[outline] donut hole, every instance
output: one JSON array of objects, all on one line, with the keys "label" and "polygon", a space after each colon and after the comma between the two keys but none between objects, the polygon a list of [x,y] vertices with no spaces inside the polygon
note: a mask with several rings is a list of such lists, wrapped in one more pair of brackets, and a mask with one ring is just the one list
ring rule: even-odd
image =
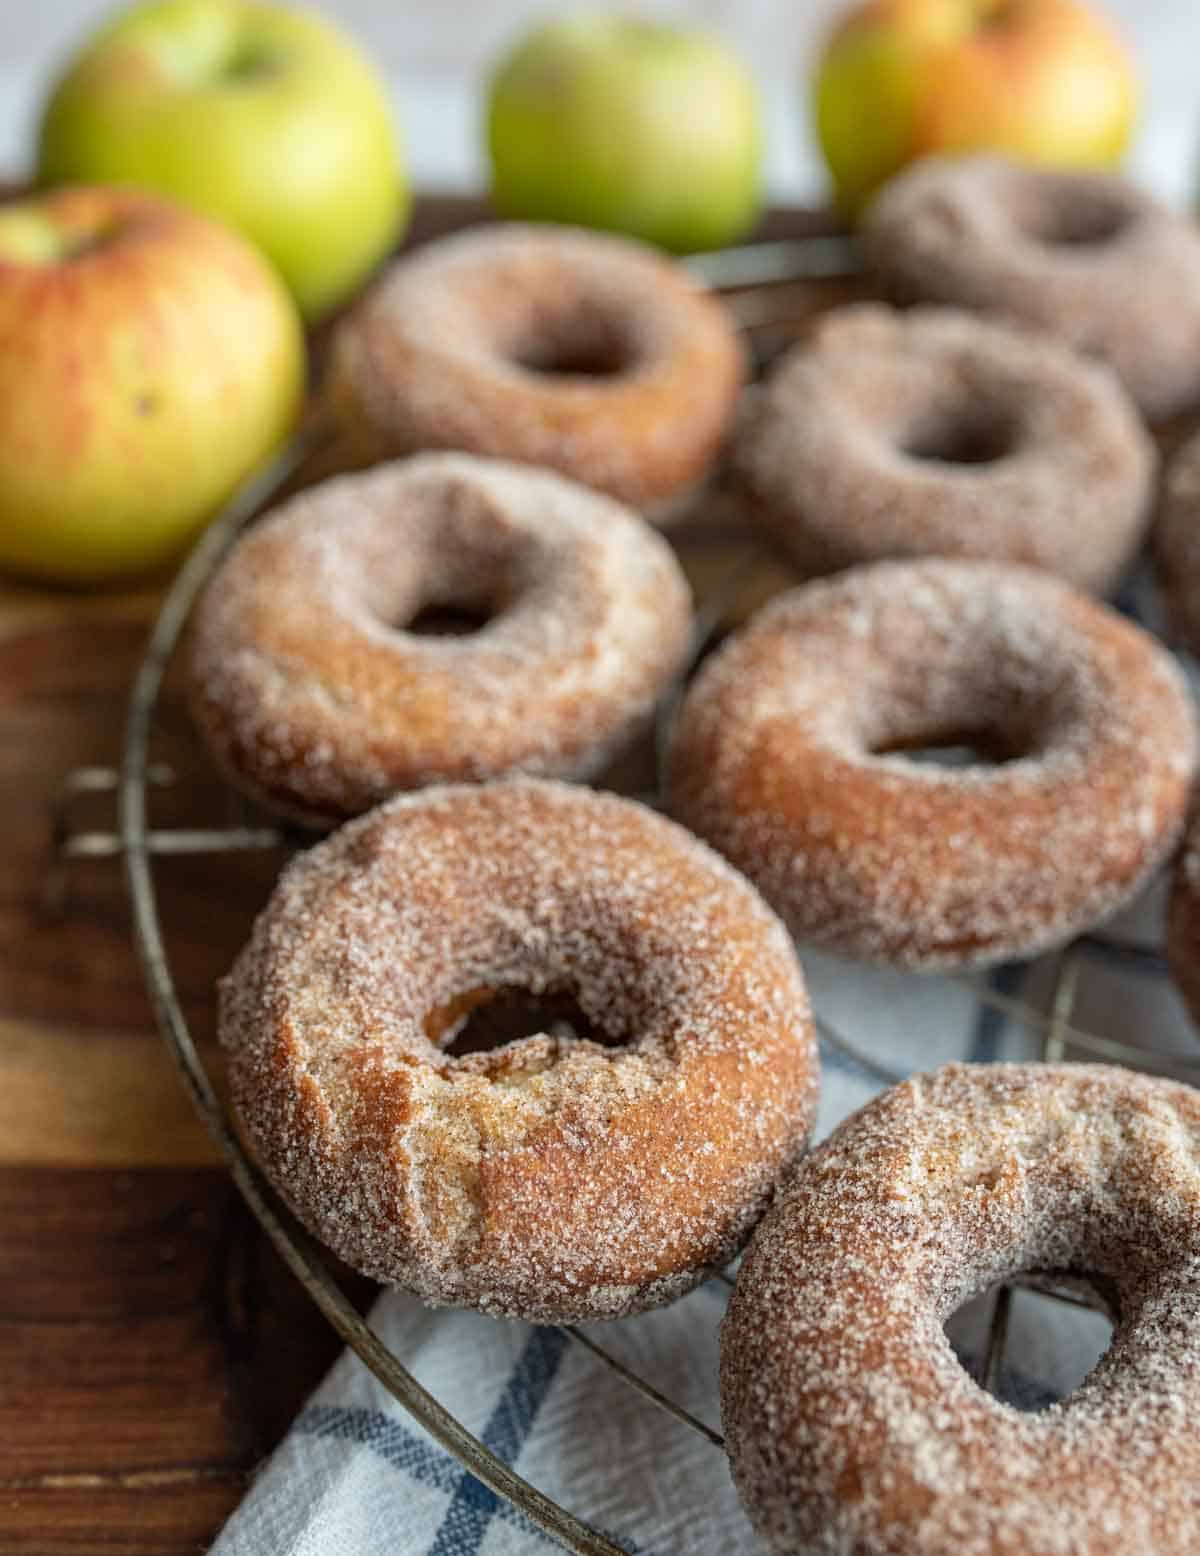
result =
[{"label": "donut hole", "polygon": [[1025,238],[1048,248],[1081,248],[1100,247],[1119,239],[1133,223],[1135,213],[1116,198],[1102,190],[1064,189],[1056,183],[1039,197],[1018,202],[1014,212],[1018,228]]},{"label": "donut hole", "polygon": [[469,636],[482,630],[493,620],[499,612],[482,604],[466,605],[431,603],[421,607],[413,618],[401,624],[404,631],[411,635],[430,637],[460,637]]},{"label": "donut hole", "polygon": [[[1069,1398],[1108,1352],[1115,1326],[1105,1307],[1115,1307],[1102,1278],[1050,1277],[1032,1274],[1024,1277],[1034,1284],[1023,1285],[1019,1276],[1000,1282],[960,1306],[944,1321],[943,1330],[954,1354],[973,1382],[997,1399],[1023,1412],[1037,1413]],[[995,1377],[988,1377],[988,1341],[1005,1286],[1012,1291],[1005,1340]],[[1060,1297],[1035,1288],[1040,1285],[1061,1290]]]},{"label": "donut hole", "polygon": [[488,569],[487,582],[482,588],[477,579],[453,577],[440,579],[436,587],[423,590],[408,599],[382,598],[376,602],[376,614],[385,626],[407,635],[431,639],[468,637],[482,632],[506,612],[521,591],[519,582],[503,562],[489,560],[483,565]]},{"label": "donut hole", "polygon": [[587,1015],[570,989],[557,988],[535,991],[517,986],[473,990],[425,1018],[426,1035],[444,1053],[454,1057],[499,1051],[536,1036],[547,1036],[564,1043],[584,1041],[612,1048],[624,1046],[628,1039],[601,1028]]},{"label": "donut hole", "polygon": [[574,341],[533,341],[518,352],[513,353],[512,360],[523,369],[538,376],[600,378],[615,377],[627,370],[628,358],[615,342],[578,340]]},{"label": "donut hole", "polygon": [[1070,684],[1064,684],[1053,668],[1024,661],[1008,667],[997,659],[995,643],[985,631],[972,645],[967,645],[937,674],[921,673],[900,644],[877,694],[863,697],[857,711],[857,745],[863,755],[902,769],[926,770],[933,780],[940,770],[965,770],[985,775],[1010,764],[1039,759],[1069,732],[1074,714]]},{"label": "donut hole", "polygon": [[1018,759],[1026,754],[1027,742],[1015,739],[1011,731],[1000,731],[994,728],[920,732],[887,739],[869,748],[873,756],[892,757],[915,765],[954,769],[999,766]]},{"label": "donut hole", "polygon": [[634,365],[635,353],[627,328],[620,321],[594,308],[568,305],[522,321],[509,340],[505,354],[510,362],[525,372],[539,377],[600,379],[620,377]]},{"label": "donut hole", "polygon": [[1019,430],[1015,419],[995,409],[964,406],[956,411],[925,415],[910,425],[900,440],[900,451],[910,459],[921,462],[966,466],[989,465],[1010,455],[1016,447]]}]

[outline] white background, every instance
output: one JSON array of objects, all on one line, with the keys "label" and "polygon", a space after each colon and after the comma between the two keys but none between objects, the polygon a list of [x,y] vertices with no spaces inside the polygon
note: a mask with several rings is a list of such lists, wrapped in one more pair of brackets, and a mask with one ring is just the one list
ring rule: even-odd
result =
[{"label": "white background", "polygon": [[[586,8],[537,0],[440,0],[426,5],[407,0],[326,0],[321,8],[360,37],[392,82],[415,176],[420,183],[472,187],[484,179],[477,124],[481,86],[488,64],[523,27],[549,13]],[[799,200],[819,199],[823,182],[802,109],[802,85],[819,41],[844,0],[599,0],[591,7],[689,19],[729,38],[760,79],[768,106],[769,184],[776,197]],[[1174,199],[1191,195],[1200,147],[1200,4],[1195,0],[1107,0],[1106,10],[1122,25],[1138,56],[1146,87],[1142,129],[1133,157],[1134,172]],[[23,162],[39,95],[57,64],[112,6],[109,0],[0,0],[0,166],[18,172]]]}]

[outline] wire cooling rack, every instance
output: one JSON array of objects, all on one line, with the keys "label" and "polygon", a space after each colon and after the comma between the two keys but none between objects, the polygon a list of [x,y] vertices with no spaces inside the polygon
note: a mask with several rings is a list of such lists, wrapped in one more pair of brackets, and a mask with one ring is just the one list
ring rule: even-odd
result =
[{"label": "wire cooling rack", "polygon": [[[513,1503],[549,1536],[580,1556],[623,1556],[624,1548],[547,1497],[462,1426],[386,1346],[345,1294],[325,1252],[278,1199],[247,1152],[197,1050],[181,1005],[159,914],[156,873],[173,856],[276,850],[302,845],[298,837],[282,829],[245,820],[233,825],[155,827],[149,820],[149,795],[174,783],[174,773],[148,755],[164,677],[197,596],[242,528],[311,457],[322,432],[314,427],[247,486],[202,537],[165,597],[132,688],[120,768],[86,767],[68,776],[53,817],[57,871],[79,858],[122,858],[131,901],[135,943],[161,1030],[243,1197],[288,1266],[344,1341],[422,1426],[484,1484]],[[1046,961],[1053,975],[1037,1003],[1016,997],[991,981],[966,975],[953,979],[984,1009],[1027,1029],[1041,1058],[1050,1062],[1075,1057],[1125,1065],[1200,1083],[1200,1052],[1165,1053],[1087,1031],[1072,1020],[1081,974],[1089,961],[1163,974],[1157,951],[1140,942],[1091,933]],[[800,323],[768,295],[775,284],[852,275],[857,260],[844,239],[807,238],[796,242],[760,244],[701,257],[695,264],[709,283],[739,293],[738,315],[762,361],[771,351],[754,333],[764,327],[775,342]],[[1021,1276],[994,1291],[978,1371],[979,1384],[995,1392],[1005,1357],[1014,1292],[1023,1285],[1062,1305],[1103,1309],[1103,1300],[1083,1282]],[[578,1326],[563,1326],[562,1333],[620,1379],[646,1408],[664,1411],[719,1452],[725,1446],[720,1433],[634,1372]],[[882,1088],[905,1077],[843,1031],[817,1008],[816,1024],[822,1048]],[[119,818],[115,831],[75,825],[78,799],[96,793],[115,793]],[[697,659],[720,622],[724,597],[709,601],[700,612],[694,646]],[[711,1281],[732,1288],[729,1272],[713,1270]],[[659,744],[671,712],[668,704],[660,721]]]}]

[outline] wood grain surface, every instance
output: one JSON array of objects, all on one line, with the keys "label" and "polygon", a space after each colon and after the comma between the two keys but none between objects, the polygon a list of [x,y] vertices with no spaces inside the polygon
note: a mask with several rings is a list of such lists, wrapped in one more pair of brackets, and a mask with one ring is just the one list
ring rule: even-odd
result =
[{"label": "wood grain surface", "polygon": [[[72,769],[116,762],[129,683],[162,585],[105,594],[64,593],[10,583],[0,586],[0,1165],[0,1548],[8,1556],[177,1555],[204,1549],[242,1494],[247,1478],[336,1355],[337,1343],[260,1236],[217,1162],[154,1027],[133,952],[120,867],[114,858],[55,862],[55,801]],[[213,985],[230,962],[276,875],[281,854],[165,859],[157,869],[165,936],[189,1023],[213,1061]],[[702,599],[722,590],[731,620],[789,580],[787,571],[746,545],[717,495],[679,535],[680,553]],[[177,781],[152,799],[151,824],[222,824],[243,811],[216,779],[191,733],[173,673],[157,723],[153,756],[173,768]],[[414,241],[480,217],[479,205],[459,200],[425,200],[419,208]],[[63,819],[74,829],[112,830],[116,811],[112,795],[76,796]],[[839,293],[818,286],[776,300],[796,320]],[[812,231],[820,222],[799,212],[778,214],[766,227],[771,236]],[[634,786],[646,780],[645,752],[620,777]],[[365,1303],[371,1288],[357,1280],[351,1290]]]}]

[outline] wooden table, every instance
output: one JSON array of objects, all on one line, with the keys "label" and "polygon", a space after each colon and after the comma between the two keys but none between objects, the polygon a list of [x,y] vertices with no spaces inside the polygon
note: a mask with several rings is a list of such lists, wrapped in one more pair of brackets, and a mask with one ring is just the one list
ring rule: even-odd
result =
[{"label": "wooden table", "polygon": [[[119,862],[102,858],[54,868],[52,810],[63,780],[75,767],[116,761],[128,685],[161,593],[156,587],[90,596],[0,584],[0,990],[0,1549],[10,1556],[133,1553],[167,1556],[203,1550],[243,1493],[248,1478],[335,1357],[339,1345],[259,1233],[219,1165],[156,1033],[133,953]],[[278,854],[180,859],[159,871],[165,931],[191,1027],[212,1052],[214,980],[227,968],[280,865]],[[230,802],[193,739],[175,684],[169,682],[155,754],[176,768],[180,782],[156,801],[157,820],[224,821]],[[688,547],[687,564],[701,593],[728,572],[733,542],[719,515]],[[426,200],[414,233],[422,238],[482,214],[470,201]],[[762,556],[738,590],[739,614],[787,578]],[[74,824],[112,827],[112,795],[75,801]],[[767,225],[772,235],[813,230],[813,217],[783,212]],[[372,1288],[360,1280],[351,1289],[365,1303]]]},{"label": "wooden table", "polygon": [[[52,863],[52,800],[66,772],[81,764],[114,759],[128,681],[157,601],[157,590],[90,598],[11,588],[0,592],[0,830],[6,866],[0,886],[0,1231],[0,1442],[0,1548],[9,1553],[182,1552],[202,1549],[242,1494],[248,1475],[334,1357],[338,1345],[263,1241],[220,1168],[155,1032],[131,948],[121,874],[116,860],[80,861],[55,878]],[[199,1032],[212,1032],[212,982],[227,962],[278,861],[185,860],[165,878],[167,910],[190,1017]],[[78,813],[111,824],[111,799],[101,796]],[[167,719],[169,745],[183,714],[173,705]],[[180,804],[201,798],[187,783]]]}]

